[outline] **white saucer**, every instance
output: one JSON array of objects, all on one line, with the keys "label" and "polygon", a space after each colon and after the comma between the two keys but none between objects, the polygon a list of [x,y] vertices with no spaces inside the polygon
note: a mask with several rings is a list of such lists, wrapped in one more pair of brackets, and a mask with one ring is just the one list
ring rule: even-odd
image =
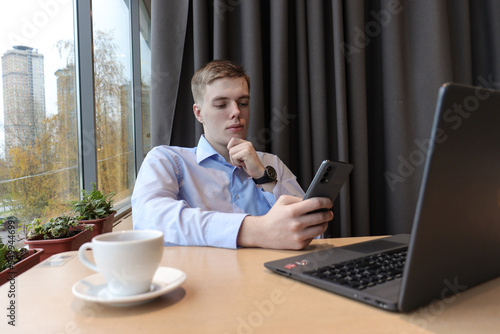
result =
[{"label": "white saucer", "polygon": [[91,275],[75,283],[71,289],[74,295],[84,300],[117,306],[130,306],[145,303],[180,286],[186,279],[186,274],[180,270],[168,267],[159,267],[154,276],[151,286],[150,291],[138,295],[126,296],[114,296],[109,291],[104,277],[100,274]]}]

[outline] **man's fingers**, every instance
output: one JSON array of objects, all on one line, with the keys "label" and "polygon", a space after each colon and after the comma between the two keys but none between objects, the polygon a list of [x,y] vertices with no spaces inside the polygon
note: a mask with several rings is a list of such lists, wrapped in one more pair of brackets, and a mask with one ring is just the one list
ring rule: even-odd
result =
[{"label": "man's fingers", "polygon": [[228,144],[229,154],[231,164],[238,167],[243,167],[248,174],[252,177],[256,178],[262,176],[264,172],[264,167],[261,162],[251,142],[244,140],[240,138],[233,137]]},{"label": "man's fingers", "polygon": [[312,239],[317,236],[320,235],[325,232],[328,226],[328,222],[324,222],[324,223],[313,225],[304,230],[306,232],[308,237],[312,237],[310,238]]},{"label": "man's fingers", "polygon": [[291,195],[283,195],[278,198],[277,202],[281,203],[279,204],[287,205],[295,203],[302,202],[302,199],[299,197]]},{"label": "man's fingers", "polygon": [[297,205],[297,210],[298,210],[304,214],[307,213],[322,209],[330,209],[333,205],[333,204],[329,198],[323,197],[316,197],[314,198],[310,198],[306,200],[301,201]]},{"label": "man's fingers", "polygon": [[232,137],[229,142],[227,146],[228,151],[229,150],[234,147],[238,145],[243,142],[244,142],[244,140],[240,138],[236,137]]},{"label": "man's fingers", "polygon": [[287,195],[282,195],[278,200],[278,202],[284,205],[295,204],[295,211],[296,209],[299,215],[318,210],[323,209],[330,209],[333,205],[330,199],[326,197],[320,197],[310,198],[306,200],[302,200],[301,198],[295,196]]},{"label": "man's fingers", "polygon": [[246,155],[248,155],[249,154],[244,152],[246,148],[244,146],[240,145],[242,140],[239,138],[233,137],[230,141],[227,147],[229,151],[229,156],[232,164],[236,166],[240,166],[240,167],[244,164]]},{"label": "man's fingers", "polygon": [[[332,206],[331,200],[328,198],[323,198],[321,197],[304,200],[298,197],[289,195],[282,195],[278,200],[276,204],[278,204],[285,206],[290,205],[291,212],[289,211],[290,218],[294,218],[305,226],[312,226],[327,222],[333,219],[333,213],[329,210]],[[323,211],[318,211],[313,213],[312,212],[320,209],[326,209]]]},{"label": "man's fingers", "polygon": [[237,167],[245,167],[245,156],[240,153],[239,152],[235,154],[230,152],[230,160],[231,164]]},{"label": "man's fingers", "polygon": [[304,215],[297,219],[304,225],[307,226],[312,226],[320,224],[326,223],[332,220],[334,216],[332,211],[319,211],[321,212],[317,212]]}]

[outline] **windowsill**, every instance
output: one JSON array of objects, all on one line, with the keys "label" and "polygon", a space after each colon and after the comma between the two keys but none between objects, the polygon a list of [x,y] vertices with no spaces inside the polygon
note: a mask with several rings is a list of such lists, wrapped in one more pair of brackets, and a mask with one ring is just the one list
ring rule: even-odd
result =
[{"label": "windowsill", "polygon": [[132,230],[133,228],[132,216],[132,212],[131,207],[129,207],[119,212],[118,211],[113,224],[113,231],[117,231]]}]

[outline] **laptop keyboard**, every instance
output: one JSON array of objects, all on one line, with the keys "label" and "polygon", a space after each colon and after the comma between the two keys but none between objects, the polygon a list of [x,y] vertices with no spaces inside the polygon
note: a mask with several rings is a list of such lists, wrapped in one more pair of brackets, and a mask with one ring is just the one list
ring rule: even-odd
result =
[{"label": "laptop keyboard", "polygon": [[407,253],[407,248],[376,254],[323,267],[304,273],[311,276],[332,282],[341,285],[349,286],[355,289],[362,290],[385,282],[394,280],[402,277],[404,267]]}]

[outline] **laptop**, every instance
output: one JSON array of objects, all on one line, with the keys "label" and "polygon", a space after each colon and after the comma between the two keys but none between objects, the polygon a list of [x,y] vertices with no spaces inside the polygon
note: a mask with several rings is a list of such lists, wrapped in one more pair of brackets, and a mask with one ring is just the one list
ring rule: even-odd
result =
[{"label": "laptop", "polygon": [[398,312],[408,312],[435,301],[451,302],[459,294],[469,288],[500,276],[500,92],[483,88],[447,83],[440,88],[432,131],[428,141],[424,141],[429,143],[411,234],[401,234],[346,246],[319,250],[265,263],[265,267],[279,274],[349,298],[387,310]]}]

